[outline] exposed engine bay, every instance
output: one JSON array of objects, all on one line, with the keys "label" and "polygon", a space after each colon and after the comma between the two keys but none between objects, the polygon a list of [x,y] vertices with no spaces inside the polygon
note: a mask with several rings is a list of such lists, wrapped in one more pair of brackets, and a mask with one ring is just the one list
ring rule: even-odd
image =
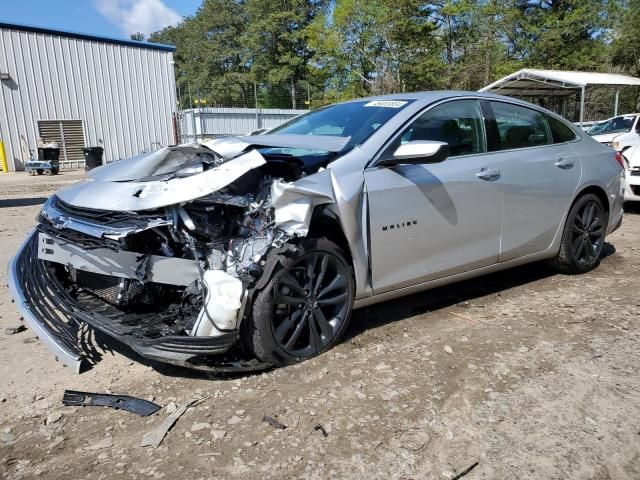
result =
[{"label": "exposed engine bay", "polygon": [[[331,158],[331,154],[313,155],[306,162],[283,148],[252,149],[247,152],[227,152],[227,158],[216,151],[215,146],[185,145],[150,154],[126,168],[127,159],[95,170],[90,181],[65,189],[49,199],[41,211],[37,228],[37,256],[47,271],[42,273],[52,277],[78,305],[79,319],[120,338],[132,338],[134,350],[143,351],[137,342],[182,337],[218,337],[224,344],[201,345],[196,351],[163,345],[183,360],[197,353],[206,355],[228,350],[230,339],[237,342],[237,331],[249,293],[264,273],[269,251],[281,248],[294,237],[306,235],[313,207],[333,201],[329,171],[321,172]],[[97,191],[105,198],[103,208],[95,208]],[[322,181],[304,181],[309,175],[321,177]],[[96,312],[103,316],[97,323],[90,316]],[[209,173],[215,173],[215,181],[207,182]],[[139,204],[145,208],[128,209]]]}]

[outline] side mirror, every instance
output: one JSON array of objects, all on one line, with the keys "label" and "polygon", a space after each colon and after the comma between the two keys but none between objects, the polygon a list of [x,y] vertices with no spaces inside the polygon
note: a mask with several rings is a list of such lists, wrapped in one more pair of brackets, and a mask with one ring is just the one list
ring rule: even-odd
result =
[{"label": "side mirror", "polygon": [[424,140],[416,140],[405,143],[399,146],[393,154],[391,158],[386,159],[381,163],[385,165],[410,164],[421,164],[436,163],[444,161],[450,154],[448,143],[443,142]]}]

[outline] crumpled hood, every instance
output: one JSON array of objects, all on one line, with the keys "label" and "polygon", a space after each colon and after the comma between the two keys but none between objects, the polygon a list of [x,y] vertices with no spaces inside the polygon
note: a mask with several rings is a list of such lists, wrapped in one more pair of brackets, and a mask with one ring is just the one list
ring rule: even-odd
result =
[{"label": "crumpled hood", "polygon": [[206,146],[224,158],[230,158],[245,150],[249,147],[278,147],[304,149],[323,150],[329,152],[340,152],[345,148],[351,137],[345,137],[322,135],[269,134],[260,135],[236,137],[227,137],[205,141],[201,143]]},{"label": "crumpled hood", "polygon": [[121,211],[138,211],[155,209],[193,200],[212,193],[230,184],[249,171],[267,163],[257,150],[251,151],[203,172],[185,177],[173,177],[166,179],[147,181],[134,180],[128,181],[106,180],[102,178],[88,180],[60,190],[55,194],[63,201],[74,206],[98,210]]},{"label": "crumpled hood", "polygon": [[[342,151],[349,141],[348,137],[302,135],[257,135],[241,137],[228,137],[207,141],[202,144],[189,144],[163,148],[156,151],[109,164],[90,171],[88,180],[61,190],[57,194],[59,198],[68,204],[83,208],[117,211],[131,211],[150,210],[193,200],[212,193],[230,184],[249,171],[265,164],[266,160],[259,152],[251,147],[274,147],[312,149],[336,152]],[[186,168],[201,167],[204,162],[210,167],[199,173],[184,173]]]},{"label": "crumpled hood", "polygon": [[140,180],[158,176],[169,175],[193,165],[197,165],[205,161],[213,163],[217,158],[220,162],[234,158],[251,147],[278,147],[322,150],[330,152],[338,152],[344,149],[351,137],[299,135],[279,135],[275,134],[237,137],[226,137],[205,141],[201,143],[186,144],[162,148],[156,151],[117,161],[92,170],[88,174],[89,178],[98,181],[114,181],[118,182]]},{"label": "crumpled hood", "polygon": [[162,148],[158,150],[110,163],[89,171],[87,174],[90,179],[97,181],[107,181],[120,182],[138,180],[150,177],[168,175],[192,164],[200,163],[204,160],[215,161],[216,157],[214,152],[204,146],[194,143]]},{"label": "crumpled hood", "polygon": [[609,134],[605,134],[597,135],[592,136],[592,138],[600,143],[610,143],[617,137],[624,134],[625,133],[613,133]]}]

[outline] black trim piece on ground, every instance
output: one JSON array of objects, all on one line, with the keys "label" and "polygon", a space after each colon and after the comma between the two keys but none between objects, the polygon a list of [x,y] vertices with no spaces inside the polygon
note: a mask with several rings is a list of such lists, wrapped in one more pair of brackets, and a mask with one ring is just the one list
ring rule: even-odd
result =
[{"label": "black trim piece on ground", "polygon": [[119,395],[96,393],[65,390],[64,393],[62,403],[68,406],[101,406],[124,410],[134,413],[144,417],[149,416],[160,410],[161,406],[146,400],[126,395]]}]

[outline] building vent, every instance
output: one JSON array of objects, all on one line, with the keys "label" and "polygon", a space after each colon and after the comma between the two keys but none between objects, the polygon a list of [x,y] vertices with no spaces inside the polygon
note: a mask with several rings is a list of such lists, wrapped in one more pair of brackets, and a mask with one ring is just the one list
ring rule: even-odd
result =
[{"label": "building vent", "polygon": [[46,142],[57,142],[60,146],[60,161],[78,163],[84,161],[84,156],[82,150],[85,146],[83,126],[82,120],[42,120],[38,122],[39,136]]}]

